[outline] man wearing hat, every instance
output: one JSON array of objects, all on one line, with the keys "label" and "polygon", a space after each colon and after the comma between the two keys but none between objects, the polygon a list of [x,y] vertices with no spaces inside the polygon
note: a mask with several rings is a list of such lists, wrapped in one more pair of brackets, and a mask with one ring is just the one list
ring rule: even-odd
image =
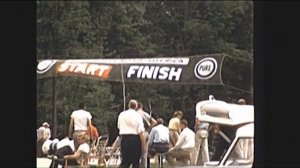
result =
[{"label": "man wearing hat", "polygon": [[49,127],[50,125],[46,122],[44,122],[41,127],[37,130],[37,140],[43,139],[44,141],[51,138],[51,131]]},{"label": "man wearing hat", "polygon": [[37,155],[38,157],[42,157],[44,156],[41,151],[41,146],[45,141],[50,139],[51,137],[51,131],[49,127],[50,125],[46,122],[44,122],[41,127],[37,130]]},{"label": "man wearing hat", "polygon": [[42,137],[46,140],[51,138],[51,134],[50,125],[46,122],[44,122],[43,125],[45,128],[44,133],[44,137]]}]

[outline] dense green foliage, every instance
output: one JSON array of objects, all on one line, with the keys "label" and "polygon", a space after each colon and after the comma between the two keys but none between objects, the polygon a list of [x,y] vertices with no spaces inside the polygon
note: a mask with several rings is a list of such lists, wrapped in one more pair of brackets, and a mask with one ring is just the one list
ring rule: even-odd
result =
[{"label": "dense green foliage", "polygon": [[[170,57],[217,53],[225,53],[233,58],[249,61],[249,65],[252,65],[253,49],[253,1],[37,1],[37,59],[79,59],[102,58],[121,58]],[[207,99],[209,94],[213,94],[217,99],[233,102],[243,96],[251,105],[253,101],[251,77],[236,86],[244,85],[250,88],[238,89],[226,86],[234,86],[234,81],[227,77],[228,85],[219,86],[185,85],[142,83],[126,83],[126,100],[134,98],[143,102],[145,108],[148,112],[150,102],[154,117],[161,116],[168,121],[175,110],[182,110],[186,118],[193,124],[195,104],[200,100]],[[58,77],[56,85],[57,128],[58,134],[65,134],[68,126],[70,113],[77,108],[79,102],[83,100],[87,103],[88,110],[93,114],[94,121],[101,133],[107,133],[109,127],[113,125],[119,112],[123,110],[123,92],[122,83],[114,82],[105,82],[87,78],[71,77]],[[53,109],[52,98],[52,79],[37,79],[37,126],[47,120],[51,126]],[[225,72],[230,75],[252,76],[251,66],[245,70]]]}]

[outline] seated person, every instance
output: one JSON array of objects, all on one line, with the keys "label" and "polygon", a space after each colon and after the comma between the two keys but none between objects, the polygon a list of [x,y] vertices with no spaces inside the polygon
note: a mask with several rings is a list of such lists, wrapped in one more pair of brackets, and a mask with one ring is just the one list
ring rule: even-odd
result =
[{"label": "seated person", "polygon": [[87,140],[86,136],[80,136],[82,137],[78,137],[78,140],[79,146],[77,150],[78,151],[69,154],[69,153],[63,156],[65,162],[66,159],[68,159],[68,165],[82,165],[82,163],[87,156],[88,156],[90,149],[89,144],[86,142]]},{"label": "seated person", "polygon": [[53,160],[49,168],[53,168],[51,167],[57,168],[59,163],[60,164],[61,164],[63,168],[65,164],[65,160],[68,159],[68,165],[80,165],[85,157],[87,156],[90,150],[90,148],[86,141],[86,136],[83,136],[79,137],[79,146],[77,151],[75,151],[74,142],[73,140],[69,140],[68,137],[60,141],[56,139],[52,141],[51,140],[47,140],[43,145],[43,154],[52,154],[54,155],[58,158]]},{"label": "seated person", "polygon": [[169,149],[169,130],[166,126],[162,125],[164,124],[164,120],[161,118],[159,118],[155,121],[157,121],[157,125],[152,128],[149,135],[149,148],[148,152],[151,157],[153,157],[158,153],[164,153],[168,151]]},{"label": "seated person", "polygon": [[188,127],[188,123],[186,119],[182,119],[180,122],[180,127],[182,130],[176,143],[174,147],[170,148],[169,152],[166,155],[166,160],[168,161],[169,165],[174,166],[174,159],[183,163],[183,165],[187,165],[189,160],[192,158],[190,156],[195,147],[195,133],[189,128]]}]

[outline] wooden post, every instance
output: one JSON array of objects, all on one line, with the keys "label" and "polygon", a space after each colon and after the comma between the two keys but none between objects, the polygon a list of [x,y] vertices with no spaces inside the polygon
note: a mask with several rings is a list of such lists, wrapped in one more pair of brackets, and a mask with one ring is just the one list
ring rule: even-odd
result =
[{"label": "wooden post", "polygon": [[54,75],[53,80],[53,88],[52,92],[53,90],[52,94],[54,95],[52,95],[53,99],[52,97],[53,111],[52,118],[53,122],[52,127],[52,132],[53,136],[50,137],[56,137],[57,133],[57,119],[56,104],[56,75]]}]

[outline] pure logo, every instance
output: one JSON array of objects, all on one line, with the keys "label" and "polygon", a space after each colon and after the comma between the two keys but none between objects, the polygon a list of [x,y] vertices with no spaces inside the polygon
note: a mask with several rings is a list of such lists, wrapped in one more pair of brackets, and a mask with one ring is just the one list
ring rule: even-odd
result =
[{"label": "pure logo", "polygon": [[41,74],[49,70],[56,62],[55,60],[46,60],[39,62],[39,63],[37,67],[37,73]]},{"label": "pure logo", "polygon": [[214,58],[210,57],[200,60],[197,64],[196,63],[194,70],[194,74],[195,74],[197,78],[207,80],[205,79],[210,79],[216,73],[217,67],[217,62]]}]

